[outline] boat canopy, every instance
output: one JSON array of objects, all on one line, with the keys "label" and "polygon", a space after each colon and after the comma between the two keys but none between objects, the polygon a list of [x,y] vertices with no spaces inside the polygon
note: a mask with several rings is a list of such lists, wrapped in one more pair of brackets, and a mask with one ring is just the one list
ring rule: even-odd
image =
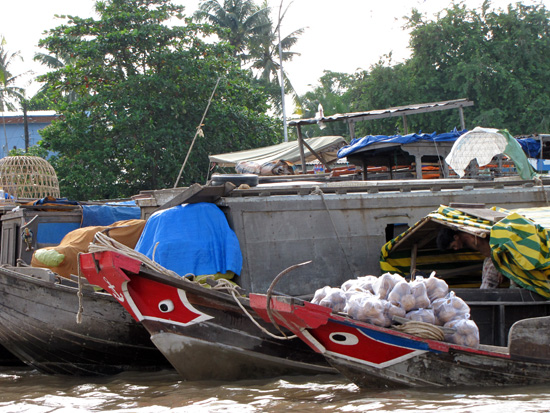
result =
[{"label": "boat canopy", "polygon": [[480,265],[485,258],[477,252],[467,250],[455,251],[441,251],[437,249],[435,240],[439,229],[444,226],[471,233],[480,237],[489,237],[492,254],[491,258],[496,267],[502,274],[522,287],[537,293],[546,298],[550,298],[550,211],[550,207],[517,209],[512,211],[496,207],[490,209],[470,207],[450,207],[442,205],[435,211],[423,218],[411,227],[384,245],[381,252],[380,265],[382,272],[395,272],[406,276],[417,270],[426,273],[434,271],[442,278],[465,277],[456,281],[467,284],[471,280],[470,276],[481,276]]},{"label": "boat canopy", "polygon": [[[230,167],[241,161],[253,161],[261,163],[277,160],[285,160],[297,164],[301,164],[300,157],[300,150],[298,141],[290,141],[271,146],[223,154],[211,155],[209,157],[210,162],[219,164],[221,166]],[[345,140],[342,136],[324,136],[304,139],[305,144],[304,152],[306,163],[316,159],[315,155],[309,150],[308,145],[328,163],[337,160],[337,150],[347,144]]]}]

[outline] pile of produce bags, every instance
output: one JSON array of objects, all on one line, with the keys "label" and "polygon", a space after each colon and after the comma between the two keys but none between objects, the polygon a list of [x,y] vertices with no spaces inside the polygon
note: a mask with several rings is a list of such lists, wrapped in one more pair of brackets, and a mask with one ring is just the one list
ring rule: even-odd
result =
[{"label": "pile of produce bags", "polygon": [[452,343],[472,347],[477,347],[479,343],[479,330],[474,321],[469,319],[470,315],[470,310],[467,304],[452,292],[445,281],[436,277],[433,272],[428,278],[419,276],[414,280],[408,282],[399,274],[386,273],[379,277],[369,275],[348,280],[339,288],[327,286],[316,291],[312,302],[330,308],[334,311],[344,313],[357,320],[383,327],[391,326],[394,316],[402,317],[415,321],[419,321],[449,328],[454,332],[445,334],[445,340]]}]

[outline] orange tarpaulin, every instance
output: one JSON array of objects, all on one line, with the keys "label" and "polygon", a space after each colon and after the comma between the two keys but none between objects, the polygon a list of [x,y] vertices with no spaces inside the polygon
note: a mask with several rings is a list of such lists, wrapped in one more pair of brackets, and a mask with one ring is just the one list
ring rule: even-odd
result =
[{"label": "orange tarpaulin", "polygon": [[77,229],[68,233],[62,240],[58,246],[45,248],[42,250],[54,250],[66,256],[58,266],[49,266],[41,262],[35,257],[36,251],[32,256],[31,266],[38,267],[47,268],[64,277],[69,278],[71,274],[77,275],[78,271],[78,263],[77,261],[78,253],[84,252],[88,252],[88,246],[93,240],[96,233],[100,231],[106,232],[110,237],[123,244],[133,249],[137,243],[145,225],[146,220],[128,220],[116,222],[108,226],[91,226]]}]

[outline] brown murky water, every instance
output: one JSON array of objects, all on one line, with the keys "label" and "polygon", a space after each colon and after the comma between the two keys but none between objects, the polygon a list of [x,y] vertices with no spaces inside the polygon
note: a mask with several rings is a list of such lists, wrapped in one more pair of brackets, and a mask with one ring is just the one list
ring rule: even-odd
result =
[{"label": "brown murky water", "polygon": [[213,382],[183,382],[173,370],[151,373],[125,373],[110,377],[90,378],[55,376],[44,375],[26,367],[0,367],[0,412],[98,412],[102,411],[119,412],[228,412],[243,413],[291,411],[295,413],[304,412],[460,412],[499,412],[550,412],[550,388],[544,386],[513,388],[454,390],[416,390],[370,391],[362,390],[341,377],[327,376],[303,377],[288,377],[266,380],[225,383]]}]

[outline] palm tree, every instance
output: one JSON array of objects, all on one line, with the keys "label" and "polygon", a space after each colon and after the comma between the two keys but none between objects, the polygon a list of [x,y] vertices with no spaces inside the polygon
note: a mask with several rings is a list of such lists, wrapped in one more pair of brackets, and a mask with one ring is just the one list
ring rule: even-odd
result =
[{"label": "palm tree", "polygon": [[9,110],[15,110],[14,101],[19,102],[23,102],[25,98],[23,89],[14,85],[15,81],[22,75],[12,75],[10,71],[10,67],[15,58],[22,59],[19,52],[10,53],[5,49],[6,42],[4,37],[0,37],[0,111],[2,114],[2,123],[5,141],[4,152],[6,155],[8,152],[8,140],[5,120],[4,111]]},{"label": "palm tree", "polygon": [[14,101],[19,101],[24,98],[24,89],[16,86],[14,84],[21,75],[12,75],[10,71],[10,67],[16,57],[22,60],[19,52],[10,53],[5,47],[6,43],[5,38],[1,36],[0,41],[0,111],[15,110]]},{"label": "palm tree", "polygon": [[[246,59],[250,62],[250,66],[257,77],[270,93],[273,103],[277,108],[281,103],[281,76],[284,83],[284,88],[293,98],[296,106],[299,110],[301,107],[298,97],[289,78],[284,70],[281,70],[282,63],[289,61],[300,54],[291,50],[297,42],[305,29],[303,28],[294,31],[281,39],[280,36],[280,25],[288,8],[279,17],[277,26],[273,28],[273,23],[270,23],[269,28],[254,38],[252,39],[249,53]],[[264,0],[263,7],[267,7],[267,1]]]},{"label": "palm tree", "polygon": [[281,76],[283,79],[284,87],[294,99],[296,106],[300,107],[297,95],[286,73],[281,70],[281,62],[289,61],[299,54],[291,51],[299,36],[304,33],[304,28],[296,30],[281,40],[279,31],[280,25],[288,8],[279,17],[276,27],[269,16],[270,8],[266,0],[258,7],[253,0],[223,0],[204,0],[195,14],[195,18],[200,21],[206,21],[218,27],[217,33],[220,39],[228,41],[234,48],[234,54],[241,60],[241,66],[248,65],[259,81],[264,87],[271,98],[272,105],[276,108],[280,108],[282,103],[281,88]]},{"label": "palm tree", "polygon": [[48,54],[42,53],[35,53],[34,60],[52,69],[57,69],[66,66],[67,64],[71,59],[70,57],[65,57],[53,56]]},{"label": "palm tree", "polygon": [[[288,62],[300,54],[291,50],[298,40],[298,37],[304,32],[304,28],[299,29],[294,31],[279,41],[278,32],[278,27],[273,28],[270,24],[270,30],[263,33],[252,40],[250,51],[247,57],[250,62],[250,66],[256,74],[256,77],[263,83],[276,85],[280,90],[281,66],[281,62]],[[294,95],[295,91],[284,69],[282,73],[285,89]],[[279,43],[281,53],[279,55]]]},{"label": "palm tree", "polygon": [[[43,53],[35,53],[34,60],[41,63],[51,69],[55,70],[71,65],[75,63],[76,59],[68,54],[62,55],[51,55]],[[77,100],[77,94],[72,88],[68,87],[64,87],[63,92],[67,102],[73,102]],[[39,89],[38,93],[46,94],[49,87],[48,83],[46,83]]]},{"label": "palm tree", "polygon": [[254,36],[264,33],[271,25],[268,7],[258,7],[253,0],[224,0],[223,3],[219,0],[205,0],[200,4],[199,9],[195,14],[195,18],[199,21],[205,21],[218,27],[217,32],[220,39],[228,41],[229,44],[234,47],[234,55],[243,61],[246,60],[246,52],[250,47],[251,42]]}]

